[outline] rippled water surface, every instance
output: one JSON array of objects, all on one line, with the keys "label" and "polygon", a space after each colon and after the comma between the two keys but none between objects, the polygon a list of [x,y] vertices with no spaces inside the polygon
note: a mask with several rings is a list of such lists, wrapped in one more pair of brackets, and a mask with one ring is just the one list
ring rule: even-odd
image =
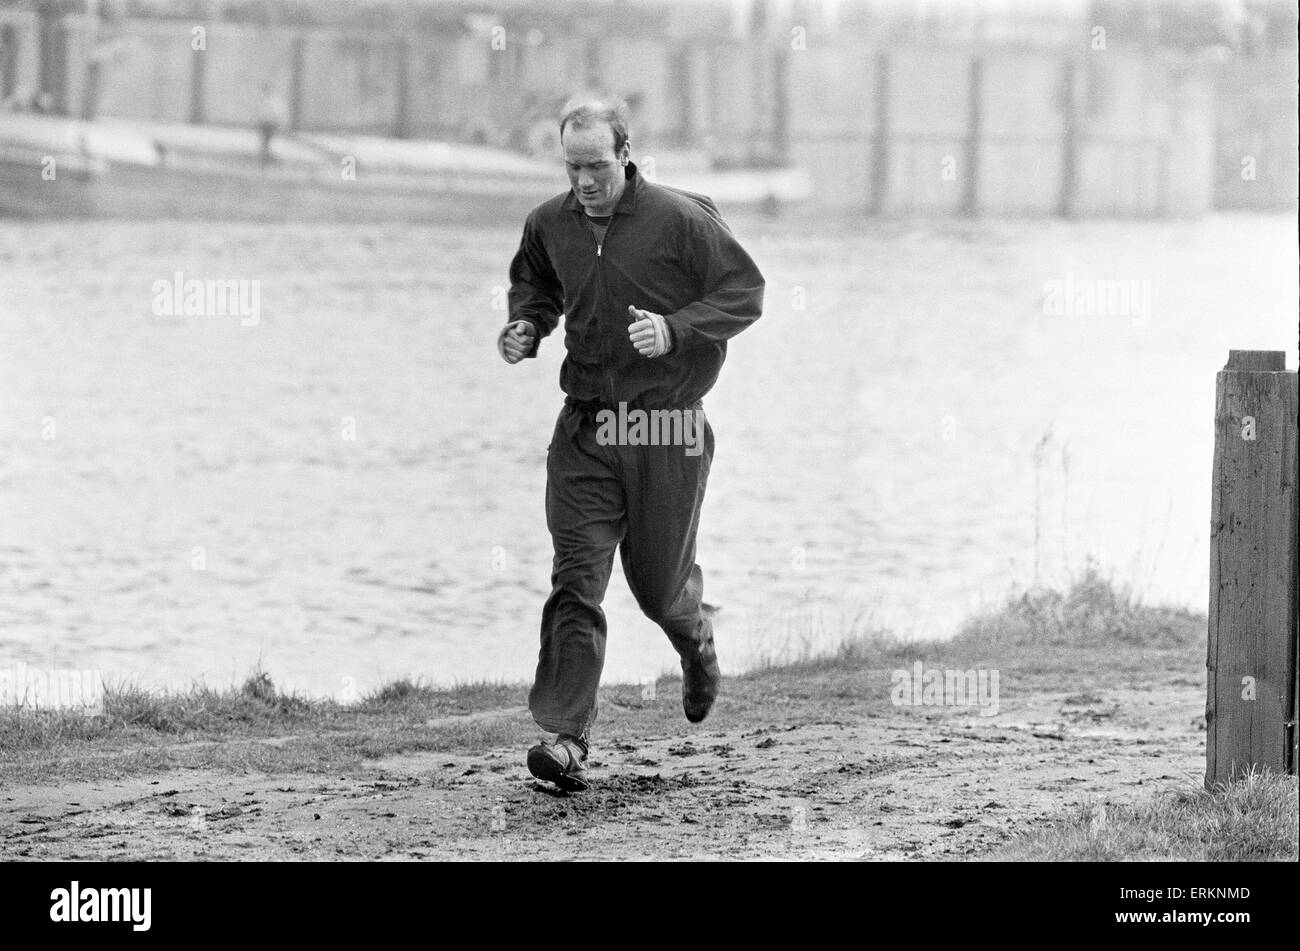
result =
[{"label": "rippled water surface", "polygon": [[[278,680],[317,694],[408,675],[436,681],[530,677],[551,564],[542,506],[545,450],[559,403],[560,335],[544,342],[541,358],[510,369],[496,357],[494,338],[515,229],[0,222],[0,663],[102,668],[149,683],[241,680],[258,661]],[[1058,582],[1092,558],[1147,599],[1205,607],[1214,380],[1230,349],[1285,349],[1296,367],[1296,220],[1278,215],[1163,222],[838,223],[732,220],[769,280],[766,316],[734,342],[719,384],[704,402],[718,441],[699,544],[726,668],[835,641],[845,631],[875,625],[906,635],[949,635],[970,612],[1035,579]],[[155,316],[151,285],[176,273],[260,281],[260,319]],[[675,666],[666,638],[639,615],[617,569],[607,604],[611,627],[606,680],[636,680]],[[1147,281],[1150,311],[1118,315],[1044,313],[1045,283],[1098,280]]]}]

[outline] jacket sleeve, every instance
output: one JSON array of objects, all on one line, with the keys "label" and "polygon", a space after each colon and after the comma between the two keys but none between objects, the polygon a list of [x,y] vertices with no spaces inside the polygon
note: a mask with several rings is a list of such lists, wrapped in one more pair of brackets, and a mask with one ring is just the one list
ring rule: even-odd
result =
[{"label": "jacket sleeve", "polygon": [[702,290],[701,298],[665,317],[673,335],[672,352],[724,341],[741,332],[761,316],[765,281],[755,264],[721,219],[699,214],[689,219],[684,231],[682,253],[688,269]]},{"label": "jacket sleeve", "polygon": [[520,245],[509,268],[510,288],[508,294],[508,326],[519,320],[525,320],[533,324],[535,330],[534,343],[527,357],[535,357],[542,338],[549,335],[556,327],[563,308],[563,291],[537,229],[535,215],[530,215],[525,223]]}]

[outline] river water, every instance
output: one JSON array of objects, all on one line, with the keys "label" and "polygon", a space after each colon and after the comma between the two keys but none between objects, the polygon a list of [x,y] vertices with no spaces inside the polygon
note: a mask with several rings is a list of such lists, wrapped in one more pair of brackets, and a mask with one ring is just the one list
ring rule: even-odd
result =
[{"label": "river water", "polygon": [[[0,663],[97,669],[146,684],[230,683],[260,664],[280,682],[312,694],[344,695],[405,674],[435,683],[530,677],[551,558],[542,507],[545,450],[557,408],[561,336],[545,341],[540,359],[509,368],[494,353],[506,267],[519,236],[516,228],[0,222]],[[1146,600],[1205,608],[1215,375],[1231,349],[1288,349],[1288,368],[1296,367],[1296,231],[1294,215],[1220,215],[1193,221],[859,222],[733,218],[733,226],[768,278],[766,316],[734,342],[718,385],[704,402],[718,442],[699,542],[725,670],[821,648],[874,627],[909,636],[950,636],[970,613],[996,603],[1015,585],[1065,582],[1091,559]],[[606,681],[636,681],[676,666],[666,638],[639,615],[617,568],[607,603],[611,629]],[[258,316],[156,314],[154,285],[179,273],[189,278],[258,281]],[[1100,306],[1108,287],[1132,292]]]}]

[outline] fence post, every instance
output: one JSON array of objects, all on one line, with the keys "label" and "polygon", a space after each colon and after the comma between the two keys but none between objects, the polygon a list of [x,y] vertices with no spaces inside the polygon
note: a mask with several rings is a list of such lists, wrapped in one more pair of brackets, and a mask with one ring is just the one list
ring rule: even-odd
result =
[{"label": "fence post", "polygon": [[979,211],[979,190],[981,171],[982,125],[984,54],[982,49],[971,58],[968,69],[968,104],[967,127],[962,184],[963,190],[960,208],[964,216],[976,216]]},{"label": "fence post", "polygon": [[411,70],[410,66],[411,50],[411,42],[407,37],[401,36],[392,39],[392,54],[396,62],[396,90],[392,136],[398,139],[407,139],[411,137]]},{"label": "fence post", "polygon": [[1300,558],[1297,554],[1297,374],[1286,371],[1283,351],[1232,351],[1223,370],[1217,374],[1211,525],[1211,557],[1207,665],[1207,750],[1206,787],[1236,778],[1252,766],[1282,772],[1296,772],[1297,605],[1300,600]]},{"label": "fence post", "polygon": [[870,191],[868,206],[870,213],[879,215],[887,211],[890,173],[889,166],[892,157],[890,140],[891,100],[890,80],[891,66],[889,54],[878,48],[875,53],[875,65],[874,130],[871,138]]},{"label": "fence post", "polygon": [[[190,124],[202,124],[207,121],[206,108],[206,67],[209,54],[206,49],[207,35],[213,23],[207,20],[202,26],[205,32],[204,49],[195,49],[191,40],[190,49],[190,62],[188,120]],[[157,114],[150,117],[157,119]]]},{"label": "fence post", "polygon": [[289,122],[290,130],[294,132],[303,131],[305,110],[304,98],[307,79],[306,72],[306,46],[308,38],[303,29],[299,28],[295,31],[292,44],[290,84]]},{"label": "fence post", "polygon": [[1060,189],[1058,197],[1057,214],[1063,218],[1074,217],[1080,162],[1080,151],[1083,139],[1082,130],[1084,107],[1082,102],[1081,83],[1087,74],[1077,59],[1072,58],[1064,64],[1061,78],[1062,144]]}]

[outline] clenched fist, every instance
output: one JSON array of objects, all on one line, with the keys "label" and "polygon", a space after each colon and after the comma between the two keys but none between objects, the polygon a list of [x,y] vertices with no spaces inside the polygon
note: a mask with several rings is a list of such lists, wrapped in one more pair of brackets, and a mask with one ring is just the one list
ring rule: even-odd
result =
[{"label": "clenched fist", "polygon": [[501,355],[507,363],[512,365],[518,362],[530,353],[534,344],[535,328],[529,321],[519,320],[511,324],[507,324],[502,330],[498,340],[498,348]]},{"label": "clenched fist", "polygon": [[633,322],[629,324],[628,332],[630,341],[639,354],[648,358],[656,358],[668,352],[672,344],[671,330],[663,316],[629,305],[628,310]]}]

